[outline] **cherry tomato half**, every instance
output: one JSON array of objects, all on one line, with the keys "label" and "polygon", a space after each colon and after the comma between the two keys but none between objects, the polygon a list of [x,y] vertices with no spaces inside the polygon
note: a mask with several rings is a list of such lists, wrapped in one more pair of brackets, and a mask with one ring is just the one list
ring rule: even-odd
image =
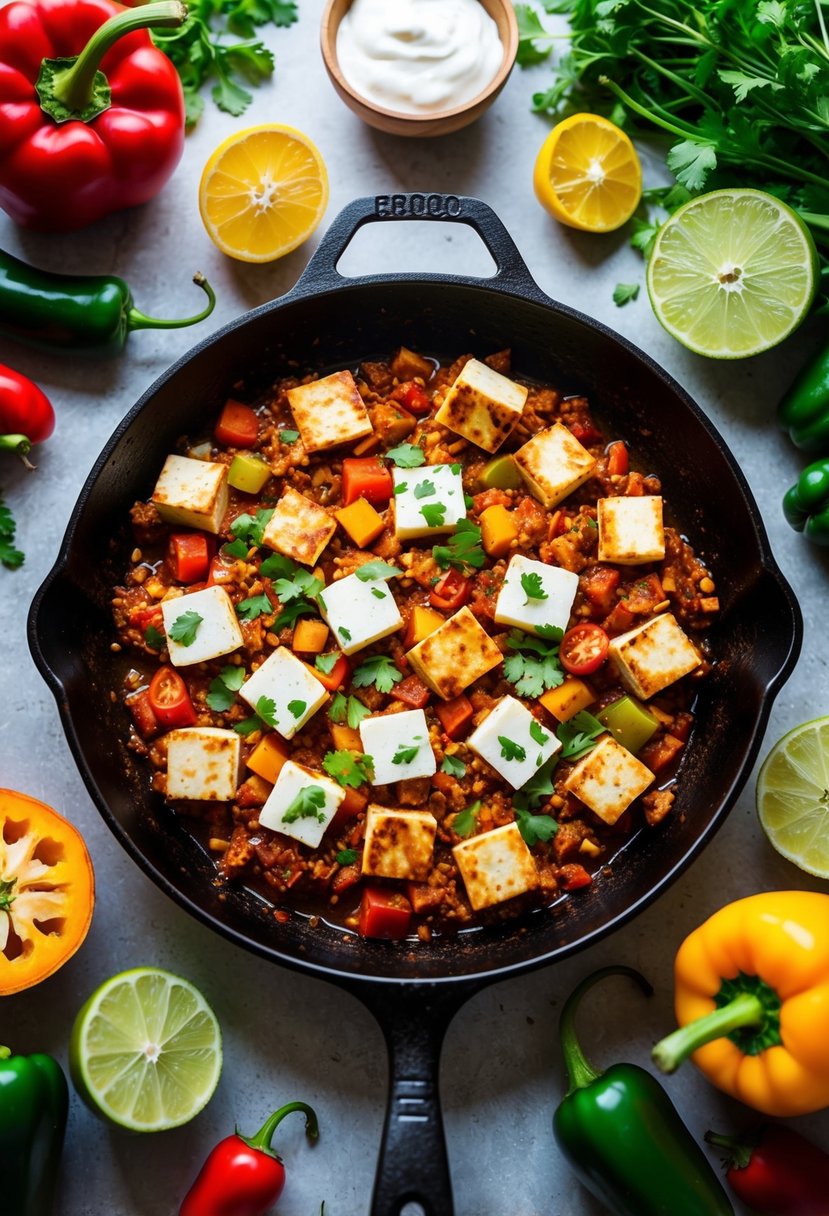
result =
[{"label": "cherry tomato half", "polygon": [[608,636],[604,629],[593,623],[585,622],[575,626],[565,634],[560,645],[559,656],[562,667],[571,674],[578,676],[588,675],[596,671],[606,659],[609,642]]},{"label": "cherry tomato half", "polygon": [[169,666],[161,666],[154,675],[148,689],[150,706],[159,723],[165,727],[175,728],[193,726],[197,720],[195,711],[184,681],[180,675]]},{"label": "cherry tomato half", "polygon": [[470,580],[462,575],[456,570],[450,568],[438,581],[430,593],[430,602],[436,608],[454,612],[466,603],[469,598],[471,589]]}]

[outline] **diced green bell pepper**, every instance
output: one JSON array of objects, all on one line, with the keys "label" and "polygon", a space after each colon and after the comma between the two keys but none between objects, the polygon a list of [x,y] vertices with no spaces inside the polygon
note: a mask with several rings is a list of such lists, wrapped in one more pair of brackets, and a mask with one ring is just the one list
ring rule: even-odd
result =
[{"label": "diced green bell pepper", "polygon": [[228,485],[244,493],[256,494],[260,492],[271,475],[271,471],[269,465],[259,457],[250,453],[242,453],[234,456],[228,472]]},{"label": "diced green bell pepper", "polygon": [[596,716],[599,720],[622,746],[635,754],[645,745],[658,728],[659,723],[655,716],[640,702],[631,696],[626,695],[601,710]]},{"label": "diced green bell pepper", "polygon": [[783,500],[783,511],[786,519],[792,528],[803,533],[809,539],[820,544],[829,545],[829,457],[812,463],[804,469],[798,480],[786,493]]},{"label": "diced green bell pepper", "polygon": [[496,457],[487,463],[481,473],[478,480],[481,489],[497,488],[502,489],[518,489],[522,484],[521,475],[512,456],[507,454]]}]

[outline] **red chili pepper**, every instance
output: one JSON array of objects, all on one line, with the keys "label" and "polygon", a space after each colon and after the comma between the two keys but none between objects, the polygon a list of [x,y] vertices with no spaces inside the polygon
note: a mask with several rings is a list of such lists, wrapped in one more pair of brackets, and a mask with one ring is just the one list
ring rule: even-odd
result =
[{"label": "red chili pepper", "polygon": [[184,681],[180,675],[169,666],[162,666],[155,673],[149,686],[149,704],[156,718],[161,725],[167,728],[189,727],[195,724],[197,716]]},{"label": "red chili pepper", "polygon": [[246,1137],[237,1132],[219,1142],[209,1155],[180,1207],[179,1216],[265,1216],[280,1197],[285,1183],[285,1170],[281,1159],[270,1145],[277,1126],[287,1114],[301,1110],[306,1116],[305,1134],[313,1141],[319,1136],[317,1116],[311,1107],[301,1102],[291,1102],[276,1110],[253,1137]]},{"label": "red chili pepper", "polygon": [[249,448],[255,446],[258,436],[258,417],[251,407],[230,398],[225,404],[214,431],[214,436],[218,444],[240,448]]},{"label": "red chili pepper", "polygon": [[42,442],[53,433],[55,421],[54,411],[48,399],[39,387],[22,374],[0,363],[0,450],[12,451],[24,458],[34,443]]},{"label": "red chili pepper", "polygon": [[428,394],[420,385],[413,381],[409,381],[401,384],[394,389],[391,395],[393,399],[399,403],[410,413],[417,416],[429,413],[432,408],[432,401]]},{"label": "red chili pepper", "polygon": [[733,1138],[709,1132],[705,1136],[706,1142],[728,1150],[726,1178],[737,1196],[761,1216],[825,1216],[829,1208],[829,1155],[811,1142],[784,1125],[768,1125],[743,1138]]},{"label": "red chili pepper", "polygon": [[387,504],[392,494],[393,484],[391,472],[375,457],[367,458],[347,458],[343,459],[342,480],[343,505],[348,506],[362,497],[368,502],[377,505]]},{"label": "red chili pepper", "polygon": [[438,581],[430,593],[430,602],[434,607],[447,611],[455,611],[465,604],[469,598],[471,590],[471,581],[454,569],[449,569]]},{"label": "red chili pepper", "polygon": [[66,231],[88,225],[117,210],[144,203],[156,195],[176,168],[184,148],[184,102],[179,76],[168,57],[154,47],[146,27],[181,25],[187,10],[178,0],[161,0],[131,11],[110,0],[19,0],[0,8],[0,205],[17,224],[46,231]]}]

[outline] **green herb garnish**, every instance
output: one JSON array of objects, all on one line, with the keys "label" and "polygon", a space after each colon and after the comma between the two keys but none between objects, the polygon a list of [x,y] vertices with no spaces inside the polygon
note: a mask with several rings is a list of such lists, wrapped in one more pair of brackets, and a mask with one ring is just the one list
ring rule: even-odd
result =
[{"label": "green herb garnish", "polygon": [[0,498],[0,563],[10,569],[20,568],[24,560],[24,553],[14,546],[16,530],[16,523],[9,507]]},{"label": "green herb garnish", "polygon": [[338,864],[342,866],[353,865],[357,859],[357,851],[351,847],[337,852],[335,859]]},{"label": "green herb garnish", "polygon": [[410,764],[415,758],[420,750],[420,745],[423,737],[415,736],[414,741],[411,745],[401,744],[392,759],[392,763],[396,765]]},{"label": "green herb garnish", "polygon": [[415,486],[414,491],[414,498],[419,499],[433,496],[436,492],[435,483],[428,479]]},{"label": "green herb garnish", "polygon": [[480,800],[473,803],[455,815],[452,821],[451,826],[452,830],[460,837],[465,838],[471,834],[477,825],[477,817],[482,805]]},{"label": "green herb garnish", "polygon": [[307,707],[307,701],[296,699],[289,702],[287,707],[292,716],[297,720],[301,718],[306,711]]},{"label": "green herb garnish", "polygon": [[390,693],[394,685],[404,678],[389,656],[377,655],[364,660],[353,672],[352,681],[354,687],[365,687],[374,684],[378,691],[385,694]]},{"label": "green herb garnish", "polygon": [[236,695],[245,678],[245,670],[242,666],[226,665],[220,672],[218,676],[211,681],[206,699],[208,706],[216,712],[225,712],[235,703]]},{"label": "green herb garnish", "polygon": [[[248,549],[262,546],[265,529],[273,514],[273,508],[264,508],[256,511],[255,515],[245,513],[238,516],[230,526],[230,534],[246,543]],[[247,554],[234,554],[234,556],[244,556]]]},{"label": "green herb garnish", "polygon": [[533,719],[530,726],[529,731],[531,738],[537,743],[542,746],[550,739],[549,733],[545,732],[540,725],[537,720]]},{"label": "green herb garnish", "polygon": [[195,640],[199,628],[203,621],[203,617],[193,610],[188,610],[176,618],[168,632],[169,638],[184,647],[189,647]]},{"label": "green herb garnish", "polygon": [[340,657],[340,652],[328,652],[330,653],[317,655],[315,661],[315,667],[324,674],[330,674]]},{"label": "green herb garnish", "polygon": [[279,437],[282,443],[289,445],[293,445],[299,438],[299,433],[297,430],[289,429],[284,429],[279,431]]},{"label": "green herb garnish", "polygon": [[538,631],[543,636],[537,637],[519,630],[511,630],[507,642],[509,648],[517,653],[507,656],[504,663],[504,674],[506,679],[515,685],[518,695],[529,698],[537,698],[547,689],[558,687],[565,677],[558,658],[559,645],[564,631],[553,626],[539,626]]},{"label": "green herb garnish", "polygon": [[481,544],[482,529],[467,519],[461,519],[458,523],[455,533],[450,536],[445,545],[434,546],[432,550],[433,558],[440,568],[445,569],[452,566],[462,572],[468,567],[480,569],[486,561],[486,555]]},{"label": "green herb garnish", "polygon": [[549,799],[554,793],[553,775],[559,759],[559,755],[555,754],[539,767],[530,779],[519,789],[514,792],[512,799],[513,807],[516,811],[535,809]]},{"label": "green herb garnish", "polygon": [[325,792],[320,786],[311,784],[301,789],[297,795],[282,815],[282,822],[290,824],[301,818],[315,818],[321,823],[326,822],[326,816],[323,810],[326,801]]},{"label": "green herb garnish", "polygon": [[466,765],[461,761],[452,755],[446,754],[440,766],[440,771],[456,778],[462,778],[466,772]]},{"label": "green herb garnish", "polygon": [[640,283],[632,284],[619,282],[615,287],[612,294],[613,301],[619,308],[632,301],[636,300],[640,291]]},{"label": "green herb garnish", "polygon": [[540,841],[547,842],[558,832],[558,825],[555,819],[548,815],[536,815],[527,810],[518,809],[516,813],[516,823],[523,838],[528,847],[532,847]]},{"label": "green herb garnish", "polygon": [[549,598],[548,594],[544,588],[541,576],[538,572],[526,572],[521,574],[520,578],[522,589],[524,590],[526,597],[525,603],[530,603],[531,600],[542,601]]},{"label": "green herb garnish", "polygon": [[559,725],[556,732],[558,738],[562,745],[560,754],[562,759],[575,760],[590,752],[595,746],[598,736],[605,732],[607,728],[595,717],[584,709],[567,721]]},{"label": "green herb garnish", "polygon": [[408,443],[404,443],[386,452],[386,458],[392,461],[397,467],[406,468],[415,468],[424,465],[426,461],[426,455],[420,447]]},{"label": "green herb garnish", "polygon": [[166,645],[166,640],[164,636],[154,625],[151,624],[146,627],[144,634],[144,640],[146,645],[152,649],[161,650]]},{"label": "green herb garnish", "polygon": [[256,714],[263,722],[272,729],[278,729],[275,701],[271,698],[264,696],[258,698],[255,707]]},{"label": "green herb garnish", "polygon": [[372,756],[343,749],[327,753],[322,764],[323,769],[341,785],[356,788],[374,780],[374,765]]},{"label": "green herb garnish", "polygon": [[253,621],[261,615],[273,613],[274,609],[268,596],[263,594],[245,599],[236,605],[236,614],[245,621]]},{"label": "green herb garnish", "polygon": [[444,503],[434,503],[425,505],[420,507],[420,513],[429,527],[440,527],[444,525],[447,508]]},{"label": "green herb garnish", "polygon": [[501,756],[508,761],[524,761],[526,758],[526,749],[506,736],[498,736],[498,741],[501,746]]},{"label": "green herb garnish", "polygon": [[274,590],[279,598],[281,604],[285,605],[297,599],[304,598],[313,600],[318,598],[320,592],[324,590],[324,584],[322,580],[312,575],[308,570],[298,569],[289,578],[283,577],[277,578],[273,584]]},{"label": "green herb garnish", "polygon": [[272,553],[261,562],[259,569],[260,576],[271,578],[291,578],[300,567],[288,557],[278,553]]},{"label": "green herb garnish", "polygon": [[403,573],[402,568],[378,559],[363,564],[356,572],[356,577],[361,581],[365,582],[398,576]]},{"label": "green herb garnish", "polygon": [[360,723],[365,717],[370,716],[371,712],[358,698],[352,695],[347,696],[338,692],[334,697],[328,712],[329,719],[336,724],[346,723],[352,729],[357,729]]}]

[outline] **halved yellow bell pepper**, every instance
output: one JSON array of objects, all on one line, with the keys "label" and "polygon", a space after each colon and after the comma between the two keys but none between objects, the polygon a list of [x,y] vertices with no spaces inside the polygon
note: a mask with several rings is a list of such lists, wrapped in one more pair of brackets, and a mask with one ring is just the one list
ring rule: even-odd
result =
[{"label": "halved yellow bell pepper", "polygon": [[675,1009],[680,1028],[655,1046],[652,1058],[663,1071],[672,1072],[688,1055],[716,1087],[766,1115],[788,1117],[818,1111],[829,1103],[829,895],[802,891],[767,892],[741,899],[722,908],[685,939],[675,959]]}]

